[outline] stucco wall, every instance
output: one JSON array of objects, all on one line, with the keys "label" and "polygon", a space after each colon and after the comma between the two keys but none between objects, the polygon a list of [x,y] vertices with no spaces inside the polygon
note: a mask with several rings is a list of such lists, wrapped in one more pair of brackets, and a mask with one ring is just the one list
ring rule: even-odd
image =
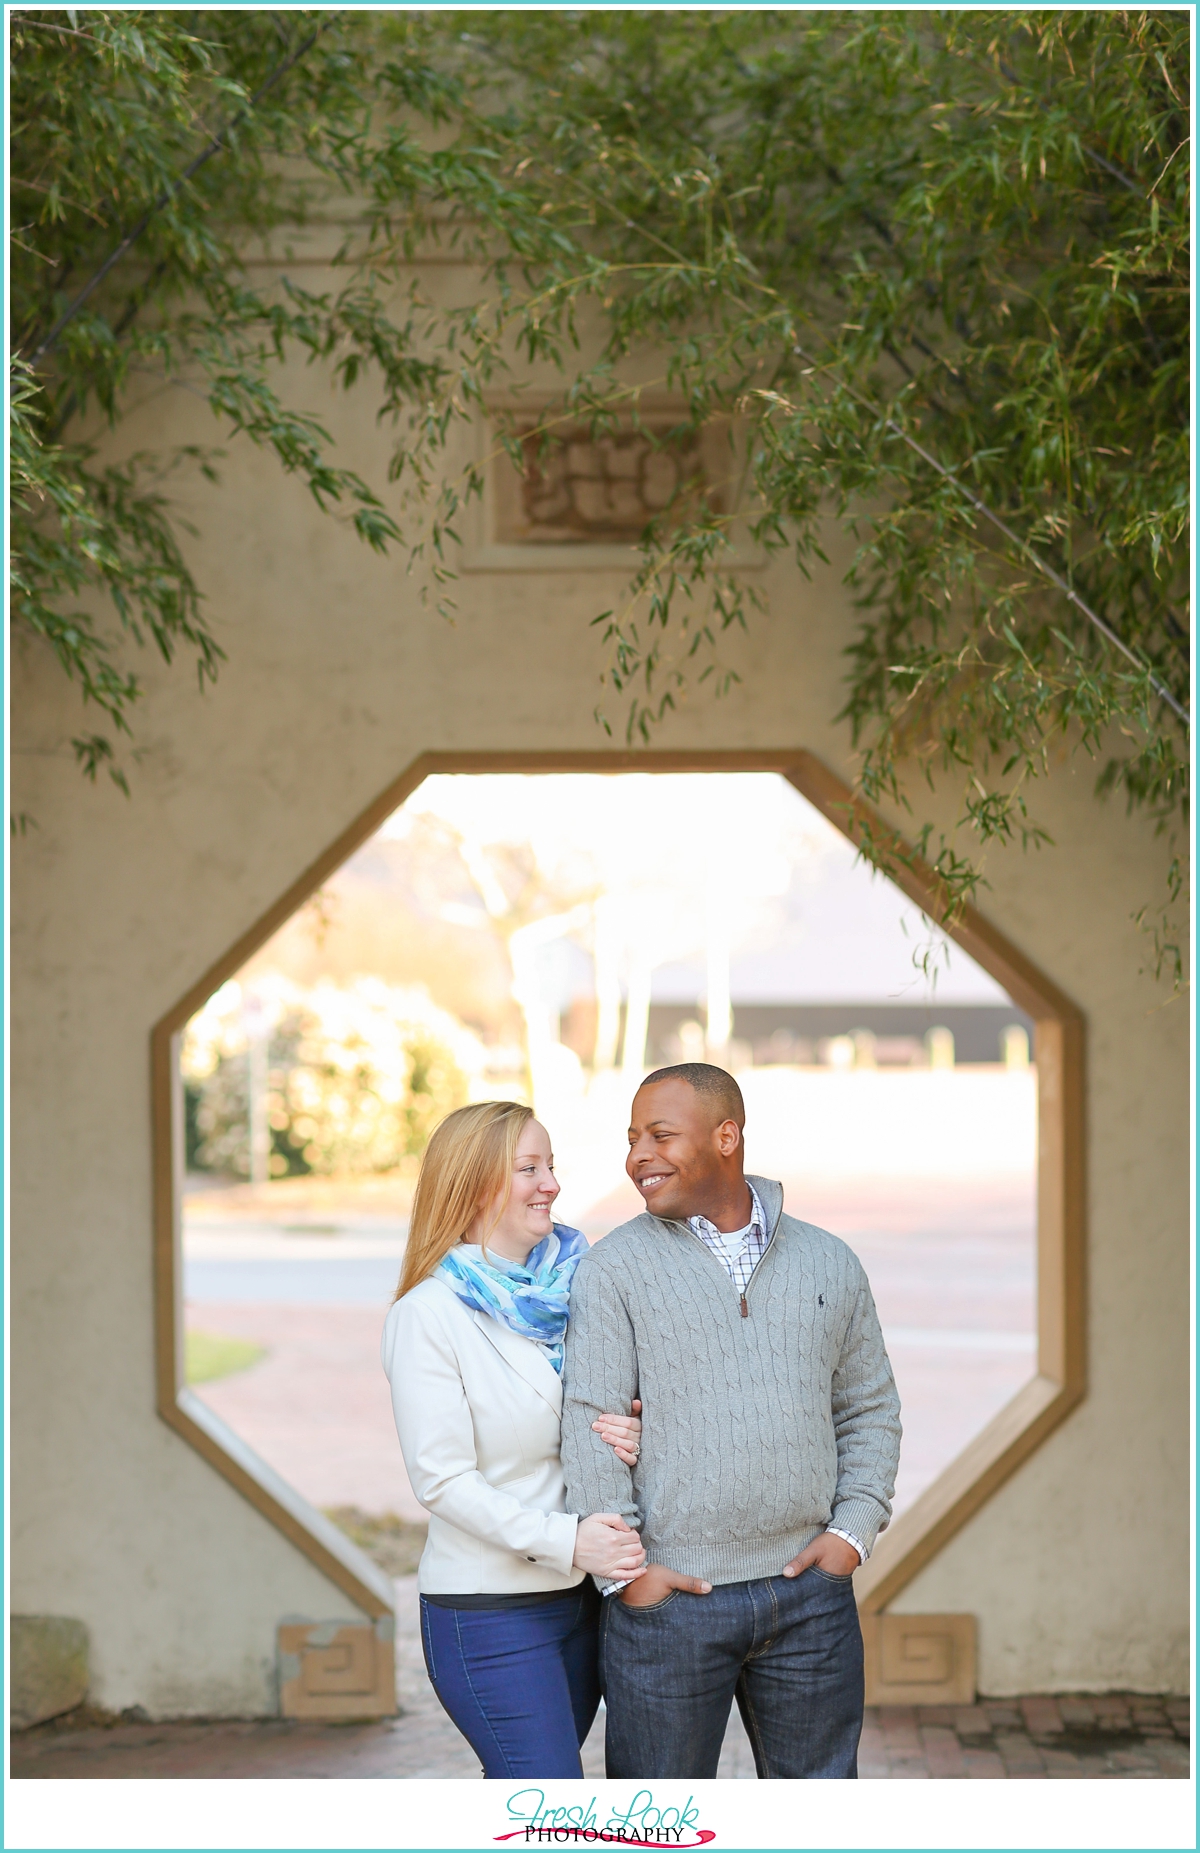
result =
[{"label": "stucco wall", "polygon": [[[38,646],[15,652],[14,806],[38,820],[13,856],[13,1600],[16,1610],[78,1616],[92,1630],[97,1700],[156,1713],[269,1711],[274,1628],[284,1614],[349,1615],[349,1602],[154,1415],[152,1363],[149,1036],[152,1024],[421,750],[594,748],[599,646],[586,621],[621,589],[612,573],[475,573],[460,580],[453,626],[420,608],[400,558],[376,559],[268,459],[236,446],[220,486],[187,495],[203,536],[191,549],[229,664],[202,698],[186,666],[169,673],[143,658],[150,691],[140,716],[132,798],[80,780],[64,742],[79,725],[78,701]],[[1088,1015],[1090,1396],[897,1601],[905,1610],[970,1610],[979,1616],[984,1691],[1185,1686],[1188,1489],[1187,1017],[1142,979],[1130,909],[1159,890],[1165,853],[1142,822],[1092,800],[1088,767],[1064,763],[1035,796],[1056,848],[991,855],[983,909]],[[841,703],[839,655],[854,621],[839,583],[836,567],[807,583],[783,564],[770,569],[771,614],[727,646],[745,681],[720,703],[700,692],[659,733],[663,748],[806,747],[848,775],[848,735],[830,720]],[[374,428],[369,389],[325,406],[318,376],[304,372],[292,390],[339,432],[349,461],[379,479],[386,440]],[[211,419],[192,395],[151,390],[122,433],[123,447],[215,438]],[[653,841],[655,818],[631,819],[631,847]]]},{"label": "stucco wall", "polygon": [[1090,798],[1086,766],[1058,770],[1038,806],[1058,845],[1033,857],[1007,856],[988,870],[994,887],[984,909],[1084,1008],[1088,1032],[1088,1397],[891,1606],[911,1613],[973,1610],[980,1618],[981,1685],[989,1692],[1087,1689],[1188,1690],[1188,1530],[1191,1508],[1188,1143],[1190,1135],[1187,1004],[1160,1006],[1161,994],[1136,973],[1144,950],[1128,918],[1134,896],[1150,892],[1159,852],[1144,824]]}]

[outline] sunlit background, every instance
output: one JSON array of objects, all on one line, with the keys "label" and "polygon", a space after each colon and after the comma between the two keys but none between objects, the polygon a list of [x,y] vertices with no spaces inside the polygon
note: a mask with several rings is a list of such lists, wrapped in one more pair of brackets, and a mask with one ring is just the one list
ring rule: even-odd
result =
[{"label": "sunlit background", "polygon": [[426,782],[191,1022],[184,1046],[188,1176],[184,1223],[189,1375],[200,1393],[271,1464],[394,1568],[408,1559],[421,1513],[406,1482],[378,1357],[379,1330],[397,1278],[415,1169],[432,1126],[463,1101],[502,1097],[530,1100],[550,1130],[562,1192],[557,1214],[596,1240],[642,1205],[622,1171],[629,1097],[645,1071],[672,1060],[713,1059],[738,1074],[746,1099],[748,1169],[782,1180],[789,1213],[834,1231],[858,1253],[871,1279],[905,1409],[898,1507],[910,1502],[1033,1373],[1035,1316],[1036,1082],[1027,1020],[990,976],[938,933],[797,791],[775,774],[437,775]]}]

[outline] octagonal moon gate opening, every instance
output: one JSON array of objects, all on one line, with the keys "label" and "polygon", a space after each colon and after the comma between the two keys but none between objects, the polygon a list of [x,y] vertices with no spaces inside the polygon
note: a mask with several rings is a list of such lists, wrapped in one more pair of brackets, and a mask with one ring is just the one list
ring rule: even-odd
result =
[{"label": "octagonal moon gate opening", "polygon": [[[256,1454],[183,1380],[181,1201],[184,1160],[184,1114],[179,1058],[181,1036],[190,1019],[430,776],[439,773],[779,773],[852,842],[866,823],[876,844],[892,834],[830,771],[808,753],[792,752],[425,754],[414,762],[178,1002],[153,1031],[157,1404],[161,1415],[361,1608],[376,1618],[389,1613],[390,1583],[341,1531]],[[1026,1383],[898,1514],[855,1581],[862,1612],[881,1611],[1080,1399],[1084,1392],[1083,1023],[1076,1006],[973,908],[947,931],[1033,1024],[1037,1093],[1037,1162],[1036,1367]],[[912,861],[890,865],[887,876],[928,918],[937,919],[937,893],[931,874]]]}]

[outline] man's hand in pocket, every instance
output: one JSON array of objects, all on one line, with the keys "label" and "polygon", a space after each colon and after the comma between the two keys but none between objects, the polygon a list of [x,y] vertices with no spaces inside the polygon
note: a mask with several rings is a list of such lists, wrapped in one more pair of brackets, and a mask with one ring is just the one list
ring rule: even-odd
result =
[{"label": "man's hand in pocket", "polygon": [[680,1590],[695,1595],[705,1595],[711,1591],[712,1585],[697,1577],[687,1576],[669,1569],[664,1565],[650,1563],[638,1578],[619,1593],[619,1599],[629,1607],[649,1606],[662,1601],[673,1590]]},{"label": "man's hand in pocket", "polygon": [[832,1576],[849,1576],[859,1567],[860,1559],[857,1550],[844,1539],[826,1531],[812,1540],[802,1553],[785,1567],[782,1574],[789,1578],[797,1576],[814,1565]]}]

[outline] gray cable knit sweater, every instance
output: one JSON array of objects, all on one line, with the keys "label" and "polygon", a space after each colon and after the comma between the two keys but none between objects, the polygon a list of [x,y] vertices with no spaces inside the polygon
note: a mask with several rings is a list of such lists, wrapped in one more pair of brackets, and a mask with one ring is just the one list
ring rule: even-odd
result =
[{"label": "gray cable knit sweater", "polygon": [[[738,1290],[720,1263],[686,1225],[643,1214],[612,1232],[581,1260],[574,1279],[565,1354],[562,1447],[569,1510],[579,1514],[616,1511],[640,1529],[649,1559],[720,1584],[774,1576],[831,1522],[871,1545],[890,1515],[900,1440],[899,1402],[867,1279],[854,1253],[835,1236],[783,1213],[781,1185],[755,1177],[754,1182],[773,1234],[748,1286],[743,1317]],[[628,1412],[635,1395],[643,1400],[642,1454],[635,1470],[626,1467],[590,1427],[603,1410]]]}]

